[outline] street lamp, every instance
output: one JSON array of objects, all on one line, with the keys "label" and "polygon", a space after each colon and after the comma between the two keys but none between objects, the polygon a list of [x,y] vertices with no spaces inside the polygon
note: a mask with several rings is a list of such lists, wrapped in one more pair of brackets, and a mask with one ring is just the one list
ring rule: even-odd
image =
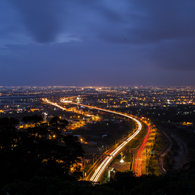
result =
[{"label": "street lamp", "polygon": [[122,159],[121,158],[120,163],[124,163],[124,160]]},{"label": "street lamp", "polygon": [[124,163],[124,159],[125,157],[122,151],[121,154],[120,152],[121,158],[120,163]]}]

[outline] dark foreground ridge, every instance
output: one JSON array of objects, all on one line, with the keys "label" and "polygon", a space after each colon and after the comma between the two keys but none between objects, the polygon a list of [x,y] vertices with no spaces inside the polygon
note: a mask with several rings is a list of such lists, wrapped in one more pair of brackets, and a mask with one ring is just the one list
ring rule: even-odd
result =
[{"label": "dark foreground ridge", "polygon": [[31,195],[51,195],[55,194],[59,195],[66,194],[66,195],[73,194],[81,194],[88,195],[95,194],[93,195],[103,194],[107,195],[108,194],[145,194],[165,195],[180,194],[195,194],[195,177],[194,179],[195,171],[195,163],[186,164],[187,170],[179,170],[173,173],[160,176],[149,175],[149,176],[144,175],[140,177],[135,177],[132,172],[128,172],[122,173],[118,172],[110,183],[105,184],[101,185],[93,185],[89,182],[84,181],[68,180],[63,180],[58,177],[34,177],[27,181],[16,180],[2,188],[1,193],[3,195],[9,194],[12,195],[20,194]]}]

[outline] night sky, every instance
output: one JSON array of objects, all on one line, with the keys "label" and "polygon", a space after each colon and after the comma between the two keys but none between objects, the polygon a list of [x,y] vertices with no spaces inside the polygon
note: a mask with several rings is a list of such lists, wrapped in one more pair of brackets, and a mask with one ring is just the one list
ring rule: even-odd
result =
[{"label": "night sky", "polygon": [[140,85],[147,86],[151,85],[156,86],[195,85],[195,0],[83,0],[0,0],[0,85],[35,85],[39,86],[56,85],[75,85],[80,86],[91,85],[100,86]]}]

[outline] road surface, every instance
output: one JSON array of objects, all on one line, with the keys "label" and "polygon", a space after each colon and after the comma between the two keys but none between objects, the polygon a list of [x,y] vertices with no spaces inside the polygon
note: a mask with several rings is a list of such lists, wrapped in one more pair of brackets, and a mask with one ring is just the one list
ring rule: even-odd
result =
[{"label": "road surface", "polygon": [[138,175],[138,177],[142,175],[141,168],[142,170],[142,158],[143,152],[149,137],[151,130],[150,126],[148,124],[148,131],[143,141],[138,150],[135,161],[134,166],[134,171],[136,175],[137,177]]},{"label": "road surface", "polygon": [[[132,119],[133,120],[137,123],[137,129],[134,134],[131,135],[124,141],[115,149],[108,155],[110,156],[106,156],[98,166],[97,168],[92,175],[89,180],[96,183],[100,181],[101,177],[105,171],[106,169],[113,160],[122,149],[137,135],[139,134],[139,133],[142,129],[142,125],[140,121],[133,117],[127,114],[125,114],[118,112],[109,110],[96,107],[73,102],[68,102],[66,97],[66,99],[61,100],[62,103],[67,103],[78,105],[92,109],[94,109],[110,113],[115,114]],[[50,101],[46,99],[44,99],[42,100],[49,104],[50,104],[59,108],[63,110],[65,110],[67,109],[61,106],[56,103]]]},{"label": "road surface", "polygon": [[[129,118],[135,121],[138,125],[136,132],[130,136],[115,149],[111,152],[109,156],[105,157],[105,158],[99,165],[89,180],[93,182],[99,182],[102,175],[105,171],[106,169],[112,161],[122,149],[123,148],[140,132],[142,128],[142,124],[135,118],[126,114],[125,114],[118,112],[109,110],[96,107],[92,106],[90,106],[78,103],[70,102],[70,104],[74,104],[89,108],[98,110],[110,113],[115,114]],[[141,149],[141,154],[140,154],[142,157],[143,150],[145,146],[145,142],[147,142],[147,139],[145,138],[142,144],[143,149]],[[67,99],[62,99],[61,102],[67,103]],[[147,135],[146,137],[148,138]]]}]

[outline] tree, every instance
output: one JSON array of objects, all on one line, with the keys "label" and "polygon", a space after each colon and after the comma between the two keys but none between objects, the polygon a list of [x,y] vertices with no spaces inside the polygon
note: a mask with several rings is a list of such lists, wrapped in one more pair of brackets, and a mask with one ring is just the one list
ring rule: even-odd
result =
[{"label": "tree", "polygon": [[68,125],[68,121],[64,119],[60,119],[58,116],[54,116],[50,121],[49,123],[54,126],[58,126],[59,127],[64,128]]},{"label": "tree", "polygon": [[52,125],[56,125],[57,123],[58,121],[59,123],[59,119],[60,120],[58,116],[54,116],[53,119],[52,117],[49,123]]},{"label": "tree", "polygon": [[12,117],[7,117],[9,118],[0,118],[0,149],[3,148],[8,149],[6,148],[10,148],[12,145],[16,144],[19,138],[17,132],[16,133],[16,128],[15,126],[19,124],[19,121],[16,119]]},{"label": "tree", "polygon": [[23,122],[28,123],[36,123],[36,124],[42,121],[43,121],[43,120],[42,116],[35,114],[37,115],[29,116],[24,116],[22,120]]},{"label": "tree", "polygon": [[[22,132],[14,130],[10,133],[9,128],[8,130],[4,124],[4,130],[0,130],[0,145],[4,147],[0,151],[0,180],[1,178],[0,187],[1,187],[15,179],[27,180],[35,176],[45,176],[49,177],[57,176],[64,179],[70,178],[70,169],[74,164],[75,172],[71,175],[78,176],[78,168],[77,164],[81,159],[84,153],[82,146],[77,137],[69,136],[63,137],[65,136],[58,135],[63,141],[64,143],[59,144],[56,139],[48,140],[46,136],[36,137],[31,133],[42,135],[46,135],[49,133],[47,128],[37,127],[30,129],[33,131]],[[3,122],[6,124],[10,124]],[[12,136],[15,135],[15,137]]]},{"label": "tree", "polygon": [[6,129],[7,131],[8,127],[10,129],[14,129],[15,131],[15,126],[19,124],[19,120],[15,118],[11,117],[3,117],[5,118],[0,118],[0,130],[5,130]]},{"label": "tree", "polygon": [[111,186],[114,186],[116,190],[117,189],[131,189],[137,184],[138,180],[138,179],[133,172],[129,171],[125,172],[116,172],[115,176],[113,180],[111,180]]}]

